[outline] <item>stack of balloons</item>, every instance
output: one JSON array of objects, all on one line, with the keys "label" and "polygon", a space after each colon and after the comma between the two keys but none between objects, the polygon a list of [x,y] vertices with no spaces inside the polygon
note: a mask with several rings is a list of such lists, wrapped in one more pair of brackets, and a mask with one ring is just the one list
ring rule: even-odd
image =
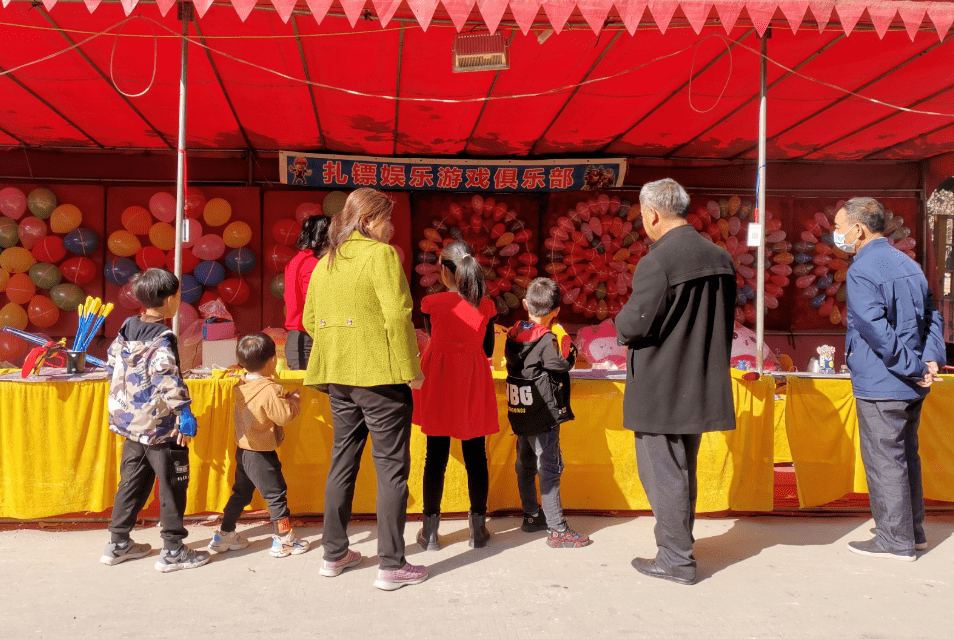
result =
[{"label": "stack of balloons", "polygon": [[437,264],[441,250],[453,240],[464,240],[473,247],[478,262],[483,268],[487,282],[487,295],[493,299],[499,316],[505,316],[518,307],[530,282],[538,273],[536,265],[539,259],[531,250],[532,231],[513,209],[509,209],[506,203],[474,194],[469,202],[452,202],[446,211],[440,211],[430,222],[418,244],[420,249],[415,270],[420,277],[420,283],[428,295],[444,289]]},{"label": "stack of balloons", "polygon": [[549,231],[550,237],[543,241],[549,263],[545,268],[560,285],[564,304],[588,318],[597,317],[600,321],[616,317],[631,295],[633,273],[640,258],[648,252],[648,240],[642,230],[639,209],[616,196],[600,195],[577,203],[575,207],[559,217]]},{"label": "stack of balloons", "polygon": [[[81,228],[82,212],[74,204],[59,204],[56,196],[50,189],[38,188],[26,194],[17,187],[0,188],[0,291],[6,299],[0,298],[0,326],[26,330],[28,324],[38,329],[50,328],[60,320],[60,311],[73,312],[87,296],[80,287],[93,281],[96,273],[95,263],[88,257],[99,247],[99,237],[91,229]],[[16,361],[26,352],[26,343],[7,334],[0,334],[0,361]]]},{"label": "stack of balloons", "polygon": [[[232,209],[228,201],[221,198],[206,199],[200,188],[189,187],[186,194],[185,211],[188,229],[183,239],[180,322],[184,328],[200,318],[194,305],[206,297],[223,299],[225,303],[240,305],[248,300],[251,290],[241,277],[254,269],[258,260],[248,245],[252,237],[252,228],[244,221],[231,221]],[[134,205],[126,208],[121,215],[122,228],[110,234],[107,245],[113,257],[105,266],[105,277],[109,283],[121,287],[118,300],[121,305],[130,310],[140,309],[140,305],[133,292],[130,281],[140,270],[157,267],[174,271],[176,200],[170,192],[157,192],[149,199],[148,208]],[[220,233],[204,232],[204,227],[223,227]],[[203,287],[214,288],[215,292],[207,291]]]},{"label": "stack of balloons", "polygon": [[[831,230],[835,214],[845,203],[841,201],[834,206],[826,207],[825,211],[816,212],[813,217],[803,222],[806,230],[801,233],[801,241],[794,243],[796,286],[822,317],[826,317],[834,325],[846,325],[847,315],[845,311],[847,290],[845,283],[848,269],[853,260],[853,256],[835,247]],[[886,209],[887,226],[884,234],[892,245],[914,259],[915,240],[910,237],[912,230],[904,225],[904,219]]]},{"label": "stack of balloons", "polygon": [[[737,195],[727,199],[709,200],[705,207],[698,207],[695,213],[690,213],[686,218],[705,238],[726,249],[733,258],[737,273],[737,296],[735,312],[735,320],[741,324],[755,325],[757,315],[755,303],[757,287],[756,249],[747,247],[747,223],[753,212],[752,202],[742,201]],[[793,273],[792,263],[794,259],[791,242],[786,241],[786,232],[781,229],[781,222],[770,212],[765,212],[766,254],[765,309],[767,313],[777,308],[784,288],[790,284],[789,276]]]}]

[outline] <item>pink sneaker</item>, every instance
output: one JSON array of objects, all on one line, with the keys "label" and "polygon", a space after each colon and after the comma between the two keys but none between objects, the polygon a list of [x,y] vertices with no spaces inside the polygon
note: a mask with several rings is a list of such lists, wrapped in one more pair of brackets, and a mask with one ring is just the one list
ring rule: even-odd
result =
[{"label": "pink sneaker", "polygon": [[385,591],[393,591],[407,585],[412,585],[421,583],[427,579],[428,575],[426,567],[422,566],[416,566],[406,563],[401,569],[391,571],[379,570],[377,579],[374,583],[374,586]]},{"label": "pink sneaker", "polygon": [[353,567],[359,564],[362,559],[362,555],[358,552],[349,549],[345,557],[335,562],[323,561],[322,567],[319,571],[319,574],[326,577],[335,577],[341,574],[345,569]]}]

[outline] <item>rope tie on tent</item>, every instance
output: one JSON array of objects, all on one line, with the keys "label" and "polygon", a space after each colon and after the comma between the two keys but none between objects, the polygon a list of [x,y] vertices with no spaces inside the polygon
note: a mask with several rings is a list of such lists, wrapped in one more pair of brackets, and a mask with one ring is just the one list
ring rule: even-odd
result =
[{"label": "rope tie on tent", "polygon": [[[689,107],[698,113],[703,114],[713,110],[721,101],[732,77],[734,60],[732,51],[733,45],[725,38],[718,34],[710,34],[697,43],[693,54],[693,58],[690,70],[689,83],[687,93]],[[693,103],[692,98],[692,84],[695,73],[696,60],[699,48],[709,38],[714,36],[719,36],[725,44],[729,59],[729,69],[724,84],[720,93],[715,102],[708,109],[702,110],[698,109]]]},{"label": "rope tie on tent", "polygon": [[[119,30],[115,35],[110,57],[109,77],[115,89],[122,95],[128,98],[140,97],[146,94],[152,87],[156,78],[158,61],[158,37],[152,20],[146,18],[140,15],[134,15],[119,23]],[[153,35],[154,51],[154,55],[152,75],[148,85],[142,92],[134,94],[127,93],[119,88],[115,78],[114,65],[114,60],[117,47],[123,29],[127,22],[136,18],[140,18],[146,20],[150,25]]]}]

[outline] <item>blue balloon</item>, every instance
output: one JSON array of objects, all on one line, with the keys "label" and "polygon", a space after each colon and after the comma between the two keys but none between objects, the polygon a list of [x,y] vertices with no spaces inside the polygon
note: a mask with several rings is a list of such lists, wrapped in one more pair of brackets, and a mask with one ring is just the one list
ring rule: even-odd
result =
[{"label": "blue balloon", "polygon": [[252,251],[245,247],[237,248],[228,253],[225,259],[225,266],[230,270],[239,274],[246,274],[253,270],[257,263],[256,257]]},{"label": "blue balloon", "polygon": [[748,299],[748,298],[745,293],[739,292],[737,296],[736,302],[738,306],[743,306],[747,303]]},{"label": "blue balloon", "polygon": [[824,303],[826,299],[826,293],[821,293],[811,299],[810,304],[813,308],[820,308]]},{"label": "blue balloon", "polygon": [[827,233],[820,236],[820,241],[830,246],[834,246],[833,237],[831,233]]},{"label": "blue balloon", "polygon": [[803,264],[812,261],[812,256],[807,254],[799,253],[794,256],[795,263],[799,264]]},{"label": "blue balloon", "polygon": [[95,232],[90,229],[84,228],[77,228],[67,234],[63,240],[63,246],[69,251],[74,254],[82,256],[87,256],[93,253],[99,247],[99,239]]},{"label": "blue balloon", "polygon": [[822,277],[817,280],[816,285],[820,289],[827,289],[833,282],[833,276],[829,274]]},{"label": "blue balloon", "polygon": [[193,274],[199,283],[206,286],[216,286],[222,282],[225,278],[225,270],[222,265],[215,261],[210,260],[201,262],[193,269]]},{"label": "blue balloon", "polygon": [[181,301],[187,303],[191,304],[200,300],[203,293],[202,285],[191,274],[182,274],[180,290],[181,290]]},{"label": "blue balloon", "polygon": [[135,275],[139,272],[138,266],[128,258],[121,257],[113,260],[107,263],[104,268],[105,279],[111,284],[118,286],[124,285]]}]

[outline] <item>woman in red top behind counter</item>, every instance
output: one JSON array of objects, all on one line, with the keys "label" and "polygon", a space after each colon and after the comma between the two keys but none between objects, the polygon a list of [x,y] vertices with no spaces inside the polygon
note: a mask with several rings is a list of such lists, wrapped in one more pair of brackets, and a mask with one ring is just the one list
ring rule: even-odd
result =
[{"label": "woman in red top behind counter", "polygon": [[285,348],[286,357],[289,368],[293,370],[306,370],[312,346],[312,339],[305,331],[302,321],[305,300],[312,273],[320,258],[327,252],[328,244],[327,231],[330,224],[330,219],[320,214],[305,219],[296,244],[300,251],[286,266],[284,299],[286,307],[285,328],[288,332]]}]

